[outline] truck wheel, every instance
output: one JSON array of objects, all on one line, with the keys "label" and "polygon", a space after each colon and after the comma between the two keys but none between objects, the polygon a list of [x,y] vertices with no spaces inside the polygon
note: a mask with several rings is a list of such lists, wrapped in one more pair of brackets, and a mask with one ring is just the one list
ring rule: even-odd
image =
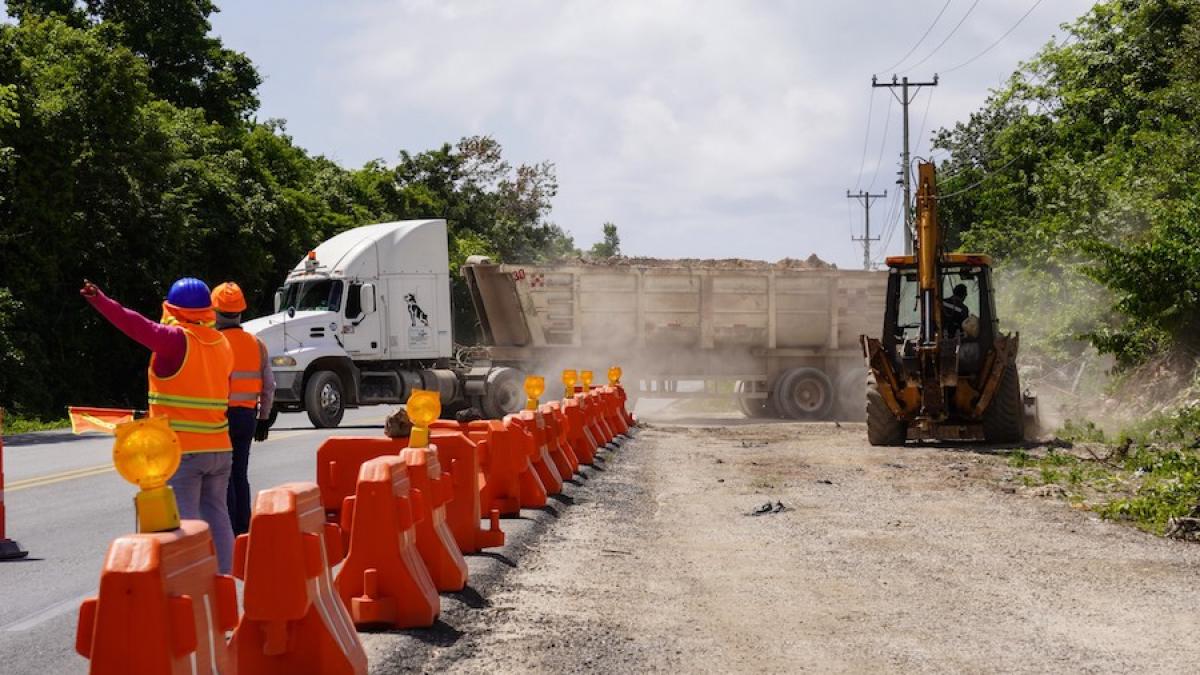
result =
[{"label": "truck wheel", "polygon": [[318,371],[310,377],[305,387],[304,403],[309,419],[316,428],[330,428],[337,427],[342,419],[345,409],[342,383],[338,375],[331,371]]},{"label": "truck wheel", "polygon": [[907,434],[906,426],[901,420],[897,419],[893,413],[887,406],[875,383],[868,383],[866,393],[866,421],[869,443],[874,446],[900,446],[904,444]]},{"label": "truck wheel", "polygon": [[867,390],[868,371],[860,366],[848,367],[843,369],[836,379],[837,383],[837,414],[839,418],[851,421],[860,421],[862,417],[863,398]]},{"label": "truck wheel", "polygon": [[500,419],[508,414],[520,411],[526,400],[526,396],[524,392],[524,374],[518,369],[507,367],[492,368],[486,379],[485,390],[481,400],[481,411],[488,419]]},{"label": "truck wheel", "polygon": [[834,406],[833,387],[828,377],[820,369],[809,367],[800,367],[787,370],[776,381],[773,396],[775,408],[786,418],[797,420],[817,420],[828,419]]},{"label": "truck wheel", "polygon": [[1024,432],[1024,409],[1018,373],[1014,364],[1008,364],[989,406],[984,412],[982,422],[984,437],[988,443],[1014,443],[1023,440]]},{"label": "truck wheel", "polygon": [[747,390],[748,383],[740,380],[736,382],[735,391],[735,400],[740,411],[748,418],[768,418],[779,417],[769,396],[765,398],[752,398],[740,396],[740,393]]}]

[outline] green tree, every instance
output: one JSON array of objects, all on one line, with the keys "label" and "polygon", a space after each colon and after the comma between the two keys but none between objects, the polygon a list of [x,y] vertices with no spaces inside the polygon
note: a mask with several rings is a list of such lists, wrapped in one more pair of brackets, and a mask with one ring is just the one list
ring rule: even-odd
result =
[{"label": "green tree", "polygon": [[1069,28],[1073,40],[1049,45],[1022,67],[967,121],[935,135],[935,145],[951,154],[942,164],[941,211],[954,244],[992,253],[1010,266],[1041,271],[1043,280],[1065,279],[1062,289],[1073,287],[1082,274],[1101,283],[1112,294],[1112,313],[1094,305],[1089,320],[1071,322],[1072,328],[1090,336],[1094,345],[1129,365],[1170,346],[1198,347],[1196,311],[1200,286],[1193,254],[1196,216],[1200,203],[1200,84],[1200,4],[1181,0],[1111,0],[1099,3]]},{"label": "green tree", "polygon": [[621,256],[620,245],[620,240],[616,224],[609,222],[605,222],[602,227],[603,235],[603,240],[594,244],[589,250],[588,256],[592,258],[607,258]]}]

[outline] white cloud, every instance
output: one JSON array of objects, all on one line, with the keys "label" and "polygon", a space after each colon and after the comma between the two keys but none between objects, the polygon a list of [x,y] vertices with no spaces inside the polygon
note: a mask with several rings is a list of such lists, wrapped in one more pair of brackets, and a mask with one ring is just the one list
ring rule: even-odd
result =
[{"label": "white cloud", "polygon": [[[927,27],[942,1],[854,0],[839,3],[652,0],[514,0],[510,2],[403,0],[319,5],[296,20],[288,40],[263,39],[275,27],[269,22],[246,28],[256,12],[288,12],[293,5],[279,1],[227,8],[214,23],[232,47],[246,50],[271,78],[263,87],[264,112],[290,119],[289,129],[303,145],[353,165],[374,157],[392,158],[400,148],[416,151],[479,132],[494,135],[515,161],[551,160],[558,166],[561,188],[553,217],[586,244],[598,238],[602,221],[617,222],[627,253],[662,256],[805,257],[812,251],[849,267],[858,264],[862,253],[849,240],[844,189],[853,186],[861,163],[870,71],[898,58]],[[1030,58],[1061,22],[1081,13],[1090,3],[1083,0],[1057,0],[1041,5],[1012,36],[985,57],[943,81],[935,91],[924,134],[965,117],[1021,58]],[[934,70],[957,64],[987,46],[1029,8],[1031,0],[982,3],[954,37],[913,77],[927,78]],[[899,106],[892,105],[888,141],[878,163],[887,92],[876,90],[863,182],[878,174],[873,190],[891,189],[900,143]],[[936,45],[967,8],[956,2],[910,63]],[[910,109],[914,137],[925,114],[924,98]],[[872,218],[879,228],[888,204],[881,199]],[[242,30],[255,37],[241,43]]]}]

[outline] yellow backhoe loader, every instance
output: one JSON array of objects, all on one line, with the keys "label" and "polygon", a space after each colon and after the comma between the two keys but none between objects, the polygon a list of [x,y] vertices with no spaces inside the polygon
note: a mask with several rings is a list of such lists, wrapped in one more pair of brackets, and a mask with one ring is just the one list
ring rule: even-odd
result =
[{"label": "yellow backhoe loader", "polygon": [[980,440],[997,443],[1017,442],[1023,439],[1027,415],[1036,415],[1036,399],[1022,393],[1016,363],[1020,335],[1001,334],[994,301],[990,257],[983,255],[944,252],[944,234],[938,221],[935,167],[929,162],[918,166],[915,255],[887,257],[889,276],[882,337],[860,337],[870,374],[866,406],[869,443],[879,446],[900,445],[909,440]]}]

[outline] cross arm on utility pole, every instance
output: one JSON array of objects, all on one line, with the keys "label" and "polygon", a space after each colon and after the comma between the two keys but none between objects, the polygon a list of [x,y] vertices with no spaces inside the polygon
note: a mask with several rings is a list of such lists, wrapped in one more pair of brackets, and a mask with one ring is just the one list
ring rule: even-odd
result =
[{"label": "cross arm on utility pole", "polygon": [[870,209],[873,200],[887,197],[887,193],[886,189],[882,194],[872,194],[868,191],[861,190],[857,193],[852,194],[850,190],[846,190],[846,199],[857,199],[864,207],[865,220],[864,235],[861,237],[851,236],[852,241],[858,242],[862,242],[864,247],[864,270],[869,270],[871,265],[871,257],[870,252],[871,242],[880,240],[880,237],[871,237],[870,220]]},{"label": "cross arm on utility pole", "polygon": [[[905,228],[905,253],[911,255],[913,251],[913,243],[911,179],[909,140],[909,106],[922,87],[939,85],[939,77],[935,74],[931,82],[910,82],[907,76],[900,78],[893,74],[890,82],[879,83],[877,76],[872,75],[872,87],[886,87],[901,104],[903,109],[903,140],[902,163],[904,199],[903,209]],[[898,87],[901,93],[897,96],[895,91]]]}]

